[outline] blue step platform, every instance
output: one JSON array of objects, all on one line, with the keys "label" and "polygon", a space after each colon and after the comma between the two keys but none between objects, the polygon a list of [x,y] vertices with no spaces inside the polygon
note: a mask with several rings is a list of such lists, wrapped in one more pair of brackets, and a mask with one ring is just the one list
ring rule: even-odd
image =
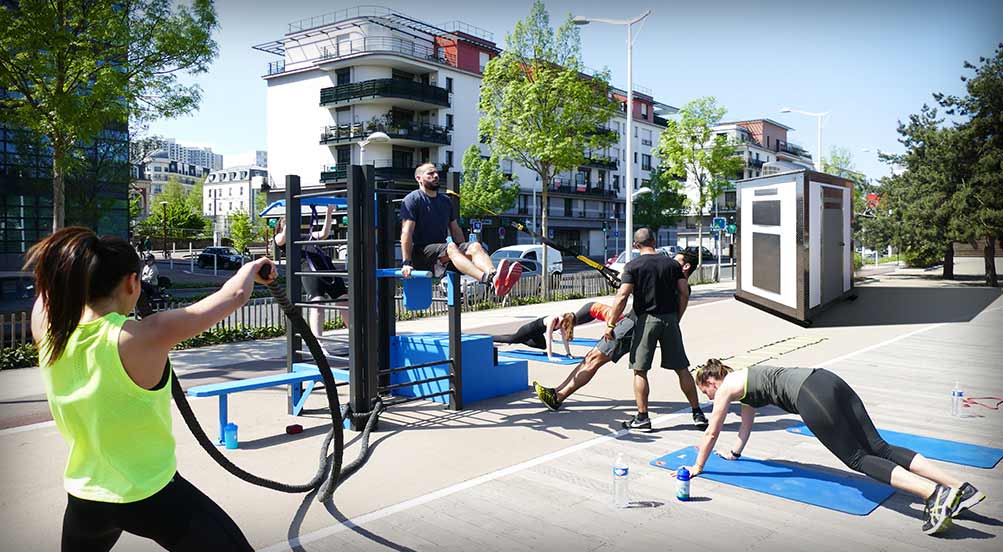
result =
[{"label": "blue step platform", "polygon": [[[463,334],[461,342],[462,354],[463,400],[464,404],[526,390],[528,386],[528,363],[524,360],[501,360],[494,366],[493,338],[489,335]],[[449,355],[449,335],[443,331],[435,333],[407,334],[392,337],[390,363],[392,367],[401,367],[446,359]],[[449,364],[433,366],[391,373],[391,385],[417,381],[449,374]],[[450,380],[440,380],[394,389],[394,395],[413,397],[448,391]],[[439,395],[428,400],[448,404],[449,395]]]}]

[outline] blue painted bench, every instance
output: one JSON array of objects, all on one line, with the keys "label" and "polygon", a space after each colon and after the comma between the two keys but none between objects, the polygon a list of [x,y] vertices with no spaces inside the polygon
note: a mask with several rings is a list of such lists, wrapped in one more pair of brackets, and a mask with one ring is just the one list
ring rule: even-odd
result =
[{"label": "blue painted bench", "polygon": [[[311,392],[322,379],[320,372],[316,365],[303,363],[294,363],[292,372],[193,387],[187,390],[187,395],[195,397],[218,397],[219,436],[217,444],[224,445],[223,430],[228,422],[228,394],[285,385],[292,385],[293,415],[299,414]],[[343,369],[331,369],[335,381],[348,381],[348,371]],[[303,383],[307,384],[305,390],[299,386]]]}]

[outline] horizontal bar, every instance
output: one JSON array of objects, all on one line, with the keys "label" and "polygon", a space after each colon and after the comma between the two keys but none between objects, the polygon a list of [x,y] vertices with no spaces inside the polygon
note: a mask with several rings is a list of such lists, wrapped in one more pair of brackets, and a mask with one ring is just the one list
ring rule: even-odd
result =
[{"label": "horizontal bar", "polygon": [[327,277],[346,277],[350,274],[346,271],[308,271],[306,272],[294,272],[293,274],[294,276]]},{"label": "horizontal bar", "polygon": [[[325,355],[325,358],[330,359],[336,359],[340,360],[349,361],[350,357],[345,356],[333,355]],[[309,355],[313,355],[307,350],[301,350],[296,353]]]},{"label": "horizontal bar", "polygon": [[295,303],[294,306],[304,308],[309,308],[327,310],[346,311],[350,310],[348,306],[340,305],[333,305],[325,303],[318,302],[316,303]]},{"label": "horizontal bar", "polygon": [[347,193],[347,188],[345,189],[329,189],[322,191],[316,192],[302,193],[294,196],[294,198],[304,199],[305,198],[322,197],[340,194],[338,195]]},{"label": "horizontal bar", "polygon": [[387,194],[397,194],[406,195],[414,190],[402,190],[382,188],[376,188],[375,191],[376,193]]},{"label": "horizontal bar", "polygon": [[403,371],[434,366],[439,365],[452,363],[452,358],[448,358],[440,361],[433,361],[411,365],[394,368],[378,371],[378,375],[383,375]]},{"label": "horizontal bar", "polygon": [[[376,278],[403,278],[403,276],[400,269],[376,269]],[[412,270],[411,274],[411,278],[426,278],[431,279],[433,276],[431,271]]]},{"label": "horizontal bar", "polygon": [[297,245],[334,245],[347,244],[349,240],[345,239],[325,239],[323,240],[312,240],[294,241],[293,243]]},{"label": "horizontal bar", "polygon": [[452,394],[455,392],[451,389],[450,390],[442,392],[426,395],[414,397],[409,397],[405,399],[397,400],[392,400],[384,402],[384,406],[389,407],[408,403],[420,400],[425,400],[433,397]]},{"label": "horizontal bar", "polygon": [[381,386],[377,389],[380,391],[391,391],[396,389],[429,383],[446,379],[451,379],[453,375],[446,375],[437,377],[402,383],[385,386]]},{"label": "horizontal bar", "polygon": [[441,298],[433,297],[431,302],[440,303],[446,303],[450,300],[447,298]]}]

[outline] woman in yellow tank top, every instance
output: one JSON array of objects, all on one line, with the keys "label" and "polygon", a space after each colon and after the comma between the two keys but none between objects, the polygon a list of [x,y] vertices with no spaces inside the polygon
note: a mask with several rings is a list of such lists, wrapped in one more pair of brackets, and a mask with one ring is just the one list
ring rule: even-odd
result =
[{"label": "woman in yellow tank top", "polygon": [[63,479],[69,500],[63,518],[62,550],[110,550],[123,531],[151,539],[167,550],[252,550],[236,523],[214,502],[176,472],[175,444],[171,424],[168,353],[178,342],[197,335],[232,313],[249,299],[254,283],[268,283],[256,274],[270,260],[264,258],[244,266],[214,294],[190,306],[149,316],[140,321],[126,317],[133,311],[140,294],[140,259],[128,242],[113,236],[99,237],[88,228],[72,227],[60,230],[33,246],[27,256],[25,270],[33,270],[38,295],[32,313],[32,330],[39,347],[41,370],[53,419],[70,448]]}]

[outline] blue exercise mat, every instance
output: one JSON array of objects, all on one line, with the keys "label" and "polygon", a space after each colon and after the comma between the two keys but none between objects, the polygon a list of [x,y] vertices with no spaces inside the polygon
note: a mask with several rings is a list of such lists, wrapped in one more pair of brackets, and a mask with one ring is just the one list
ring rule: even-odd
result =
[{"label": "blue exercise mat", "polygon": [[527,360],[565,365],[577,364],[583,360],[582,358],[569,358],[562,354],[554,356],[554,360],[549,360],[545,351],[517,350],[512,350],[508,351],[499,351],[497,356],[523,360]]},{"label": "blue exercise mat", "polygon": [[[921,436],[888,430],[878,429],[880,436],[890,444],[912,450],[928,458],[963,465],[986,469],[992,469],[1003,457],[1003,449],[989,447]],[[815,435],[803,424],[787,428],[788,432],[812,437]]]},{"label": "blue exercise mat", "polygon": [[[783,498],[855,515],[867,515],[894,492],[893,488],[872,480],[844,477],[840,475],[805,469],[791,464],[751,459],[746,457],[731,462],[712,453],[699,477],[694,480],[696,488],[703,478]],[[651,466],[671,470],[694,465],[697,453],[697,447],[687,447],[650,461]]]},{"label": "blue exercise mat", "polygon": [[598,343],[598,339],[590,338],[573,338],[570,343],[572,345],[584,346],[589,347],[594,347]]}]

